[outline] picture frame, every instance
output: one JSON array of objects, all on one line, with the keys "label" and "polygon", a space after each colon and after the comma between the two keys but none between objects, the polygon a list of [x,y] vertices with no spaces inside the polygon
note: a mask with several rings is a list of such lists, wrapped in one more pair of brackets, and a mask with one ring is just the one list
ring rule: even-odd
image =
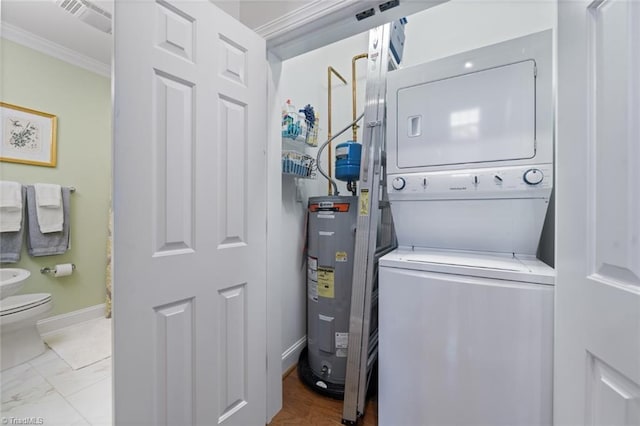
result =
[{"label": "picture frame", "polygon": [[0,161],[50,167],[56,167],[57,161],[57,116],[47,113],[11,104],[0,102],[0,110],[1,114],[0,129],[1,140],[0,147]]}]

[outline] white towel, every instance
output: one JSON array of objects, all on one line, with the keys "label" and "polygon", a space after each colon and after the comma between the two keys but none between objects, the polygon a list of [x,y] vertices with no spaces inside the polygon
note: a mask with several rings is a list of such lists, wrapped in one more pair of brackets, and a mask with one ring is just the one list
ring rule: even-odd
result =
[{"label": "white towel", "polygon": [[40,230],[43,234],[55,232],[59,232],[63,230],[64,214],[64,210],[61,201],[61,186],[54,184],[46,184],[34,183],[35,192],[37,217]]},{"label": "white towel", "polygon": [[5,181],[0,181],[0,232],[15,232],[20,231],[22,224],[23,211],[22,192],[22,186],[19,182]]},{"label": "white towel", "polygon": [[61,186],[56,184],[49,184],[38,183],[34,184],[36,197],[36,202],[38,206],[42,207],[46,207],[57,208],[61,206],[61,202],[62,198],[61,193]]}]

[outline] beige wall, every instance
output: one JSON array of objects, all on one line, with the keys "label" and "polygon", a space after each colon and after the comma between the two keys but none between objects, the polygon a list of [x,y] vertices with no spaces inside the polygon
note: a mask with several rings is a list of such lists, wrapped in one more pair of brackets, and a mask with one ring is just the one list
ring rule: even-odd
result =
[{"label": "beige wall", "polygon": [[[26,243],[23,247],[21,262],[15,264],[3,264],[2,267],[18,267],[28,269],[32,274],[24,288],[23,293],[47,292],[53,295],[54,308],[51,315],[69,312],[104,302],[105,293],[106,240],[111,178],[111,96],[109,79],[9,41],[3,39],[0,47],[2,67],[0,99],[5,102],[53,114],[58,117],[58,165],[54,168],[0,162],[0,177],[4,180],[12,180],[27,184],[38,182],[59,184],[78,188],[71,198],[71,249],[64,255],[31,258],[26,252]],[[77,270],[71,277],[53,278],[39,272],[41,267],[67,262],[76,264]]]}]

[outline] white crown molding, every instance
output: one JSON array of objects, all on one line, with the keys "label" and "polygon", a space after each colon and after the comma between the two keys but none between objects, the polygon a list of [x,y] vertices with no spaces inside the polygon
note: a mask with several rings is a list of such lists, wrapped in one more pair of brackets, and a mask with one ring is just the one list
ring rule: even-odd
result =
[{"label": "white crown molding", "polygon": [[6,22],[2,22],[0,36],[5,39],[22,45],[71,64],[109,78],[111,77],[111,66],[82,54],[76,51],[52,42]]},{"label": "white crown molding", "polygon": [[[360,34],[373,28],[413,14],[451,0],[401,0],[398,6],[381,12],[378,4],[384,0],[316,0],[301,7],[253,30],[266,40],[267,49],[274,57],[285,60],[349,37]],[[356,15],[360,12],[373,8],[374,14],[368,18],[361,20],[357,20]]]},{"label": "white crown molding", "polygon": [[272,21],[266,23],[254,29],[257,34],[269,41],[286,34],[292,30],[306,25],[322,17],[326,16],[350,6],[353,4],[362,3],[362,0],[316,0],[290,12]]}]

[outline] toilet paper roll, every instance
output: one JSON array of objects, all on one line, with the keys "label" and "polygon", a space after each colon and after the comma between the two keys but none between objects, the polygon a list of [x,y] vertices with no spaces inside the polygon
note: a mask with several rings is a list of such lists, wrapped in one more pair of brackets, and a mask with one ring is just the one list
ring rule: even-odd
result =
[{"label": "toilet paper roll", "polygon": [[59,264],[55,266],[54,273],[54,277],[59,277],[68,276],[72,274],[73,272],[73,265],[69,263],[65,263],[67,264]]}]

